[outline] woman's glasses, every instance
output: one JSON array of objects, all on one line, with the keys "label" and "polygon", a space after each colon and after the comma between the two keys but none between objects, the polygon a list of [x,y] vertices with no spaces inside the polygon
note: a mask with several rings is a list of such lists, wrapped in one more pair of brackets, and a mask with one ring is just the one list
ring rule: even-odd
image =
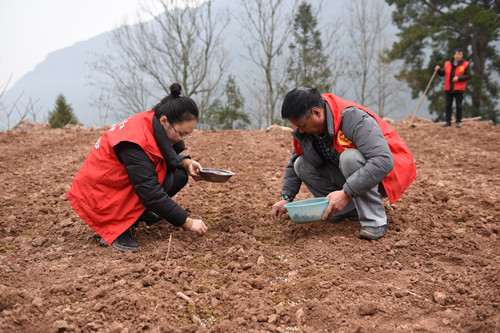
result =
[{"label": "woman's glasses", "polygon": [[174,130],[177,135],[178,135],[181,140],[185,140],[191,138],[192,136],[192,134],[190,133],[186,133],[181,135],[176,129],[172,122],[169,121],[169,122],[171,126]]}]

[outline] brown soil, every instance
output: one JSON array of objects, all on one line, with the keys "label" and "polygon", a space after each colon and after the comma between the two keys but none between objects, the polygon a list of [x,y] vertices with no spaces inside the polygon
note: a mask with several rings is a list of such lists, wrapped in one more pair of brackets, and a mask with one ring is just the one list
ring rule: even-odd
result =
[{"label": "brown soil", "polygon": [[[404,120],[392,124],[410,147],[417,165],[418,178],[394,206],[386,202],[390,228],[386,237],[375,243],[358,238],[359,222],[296,224],[286,218],[277,223],[270,218],[271,205],[278,200],[284,168],[292,148],[289,131],[279,127],[258,131],[198,131],[188,142],[190,154],[205,167],[228,169],[236,174],[224,184],[191,181],[175,200],[194,217],[202,218],[209,227],[207,235],[200,238],[163,222],[152,227],[140,226],[136,237],[142,251],[134,254],[99,246],[97,235],[75,214],[65,197],[74,176],[103,129],[71,127],[62,130],[36,129],[0,133],[0,332],[400,332],[500,332],[499,232],[500,210],[500,129],[487,122],[464,122],[461,129],[418,122],[416,128],[409,128]],[[311,197],[304,187],[298,198]]]}]

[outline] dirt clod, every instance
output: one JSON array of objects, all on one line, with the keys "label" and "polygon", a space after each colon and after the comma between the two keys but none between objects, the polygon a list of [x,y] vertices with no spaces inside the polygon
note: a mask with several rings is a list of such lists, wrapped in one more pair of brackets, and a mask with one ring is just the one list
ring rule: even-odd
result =
[{"label": "dirt clod", "polygon": [[376,304],[370,303],[364,303],[366,304],[362,304],[358,309],[358,313],[362,316],[369,316],[374,315],[377,311],[378,310]]}]

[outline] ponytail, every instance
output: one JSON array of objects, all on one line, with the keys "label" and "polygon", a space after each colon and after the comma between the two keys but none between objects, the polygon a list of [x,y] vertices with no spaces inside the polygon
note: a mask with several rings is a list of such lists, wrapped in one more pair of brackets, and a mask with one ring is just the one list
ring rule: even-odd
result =
[{"label": "ponytail", "polygon": [[199,111],[196,103],[190,98],[185,96],[181,96],[182,86],[178,83],[173,83],[169,88],[170,94],[162,99],[158,104],[153,107],[153,111],[155,112],[155,115],[158,119],[165,115],[171,123],[182,123],[182,122],[194,119],[198,120],[199,116]]}]

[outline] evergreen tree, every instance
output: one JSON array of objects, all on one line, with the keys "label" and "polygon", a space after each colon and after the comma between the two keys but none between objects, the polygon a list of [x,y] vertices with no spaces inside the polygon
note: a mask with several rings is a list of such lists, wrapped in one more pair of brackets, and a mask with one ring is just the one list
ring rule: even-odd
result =
[{"label": "evergreen tree", "polygon": [[288,63],[287,75],[289,80],[296,86],[313,86],[323,93],[329,92],[331,85],[331,72],[328,65],[327,57],[324,53],[323,45],[320,32],[317,28],[317,21],[312,12],[311,5],[304,1],[300,5],[294,19],[293,34],[294,41],[289,46],[291,54]]},{"label": "evergreen tree", "polygon": [[48,121],[51,128],[61,128],[68,124],[79,124],[77,118],[74,114],[71,105],[67,104],[66,99],[63,94],[60,94],[56,100],[55,106],[53,110],[49,112],[49,117]]},{"label": "evergreen tree", "polygon": [[212,129],[241,129],[246,128],[246,126],[250,124],[249,116],[241,110],[244,104],[244,100],[241,94],[240,90],[235,81],[234,76],[229,75],[224,92],[226,100],[224,104],[221,100],[217,99],[211,104],[207,113],[207,122]]},{"label": "evergreen tree", "polygon": [[[398,35],[400,39],[393,45],[390,55],[392,59],[405,59],[406,69],[401,72],[399,77],[407,81],[412,89],[414,99],[424,90],[437,64],[443,67],[444,62],[452,57],[455,48],[464,48],[464,59],[470,62],[472,77],[467,83],[463,113],[465,117],[481,116],[485,119],[490,119],[498,123],[500,112],[497,107],[499,83],[494,77],[500,73],[500,59],[498,44],[494,42],[499,40],[500,26],[500,0],[470,0],[460,1],[438,0],[429,1],[421,0],[410,1],[404,0],[385,0],[389,5],[396,6],[393,15],[393,21],[400,30]],[[443,84],[442,78],[434,81],[427,95],[431,103],[430,108],[431,113],[436,113],[438,121],[444,119],[444,107]],[[426,51],[430,49],[434,52],[429,57]],[[471,103],[467,102],[470,95]]]}]

